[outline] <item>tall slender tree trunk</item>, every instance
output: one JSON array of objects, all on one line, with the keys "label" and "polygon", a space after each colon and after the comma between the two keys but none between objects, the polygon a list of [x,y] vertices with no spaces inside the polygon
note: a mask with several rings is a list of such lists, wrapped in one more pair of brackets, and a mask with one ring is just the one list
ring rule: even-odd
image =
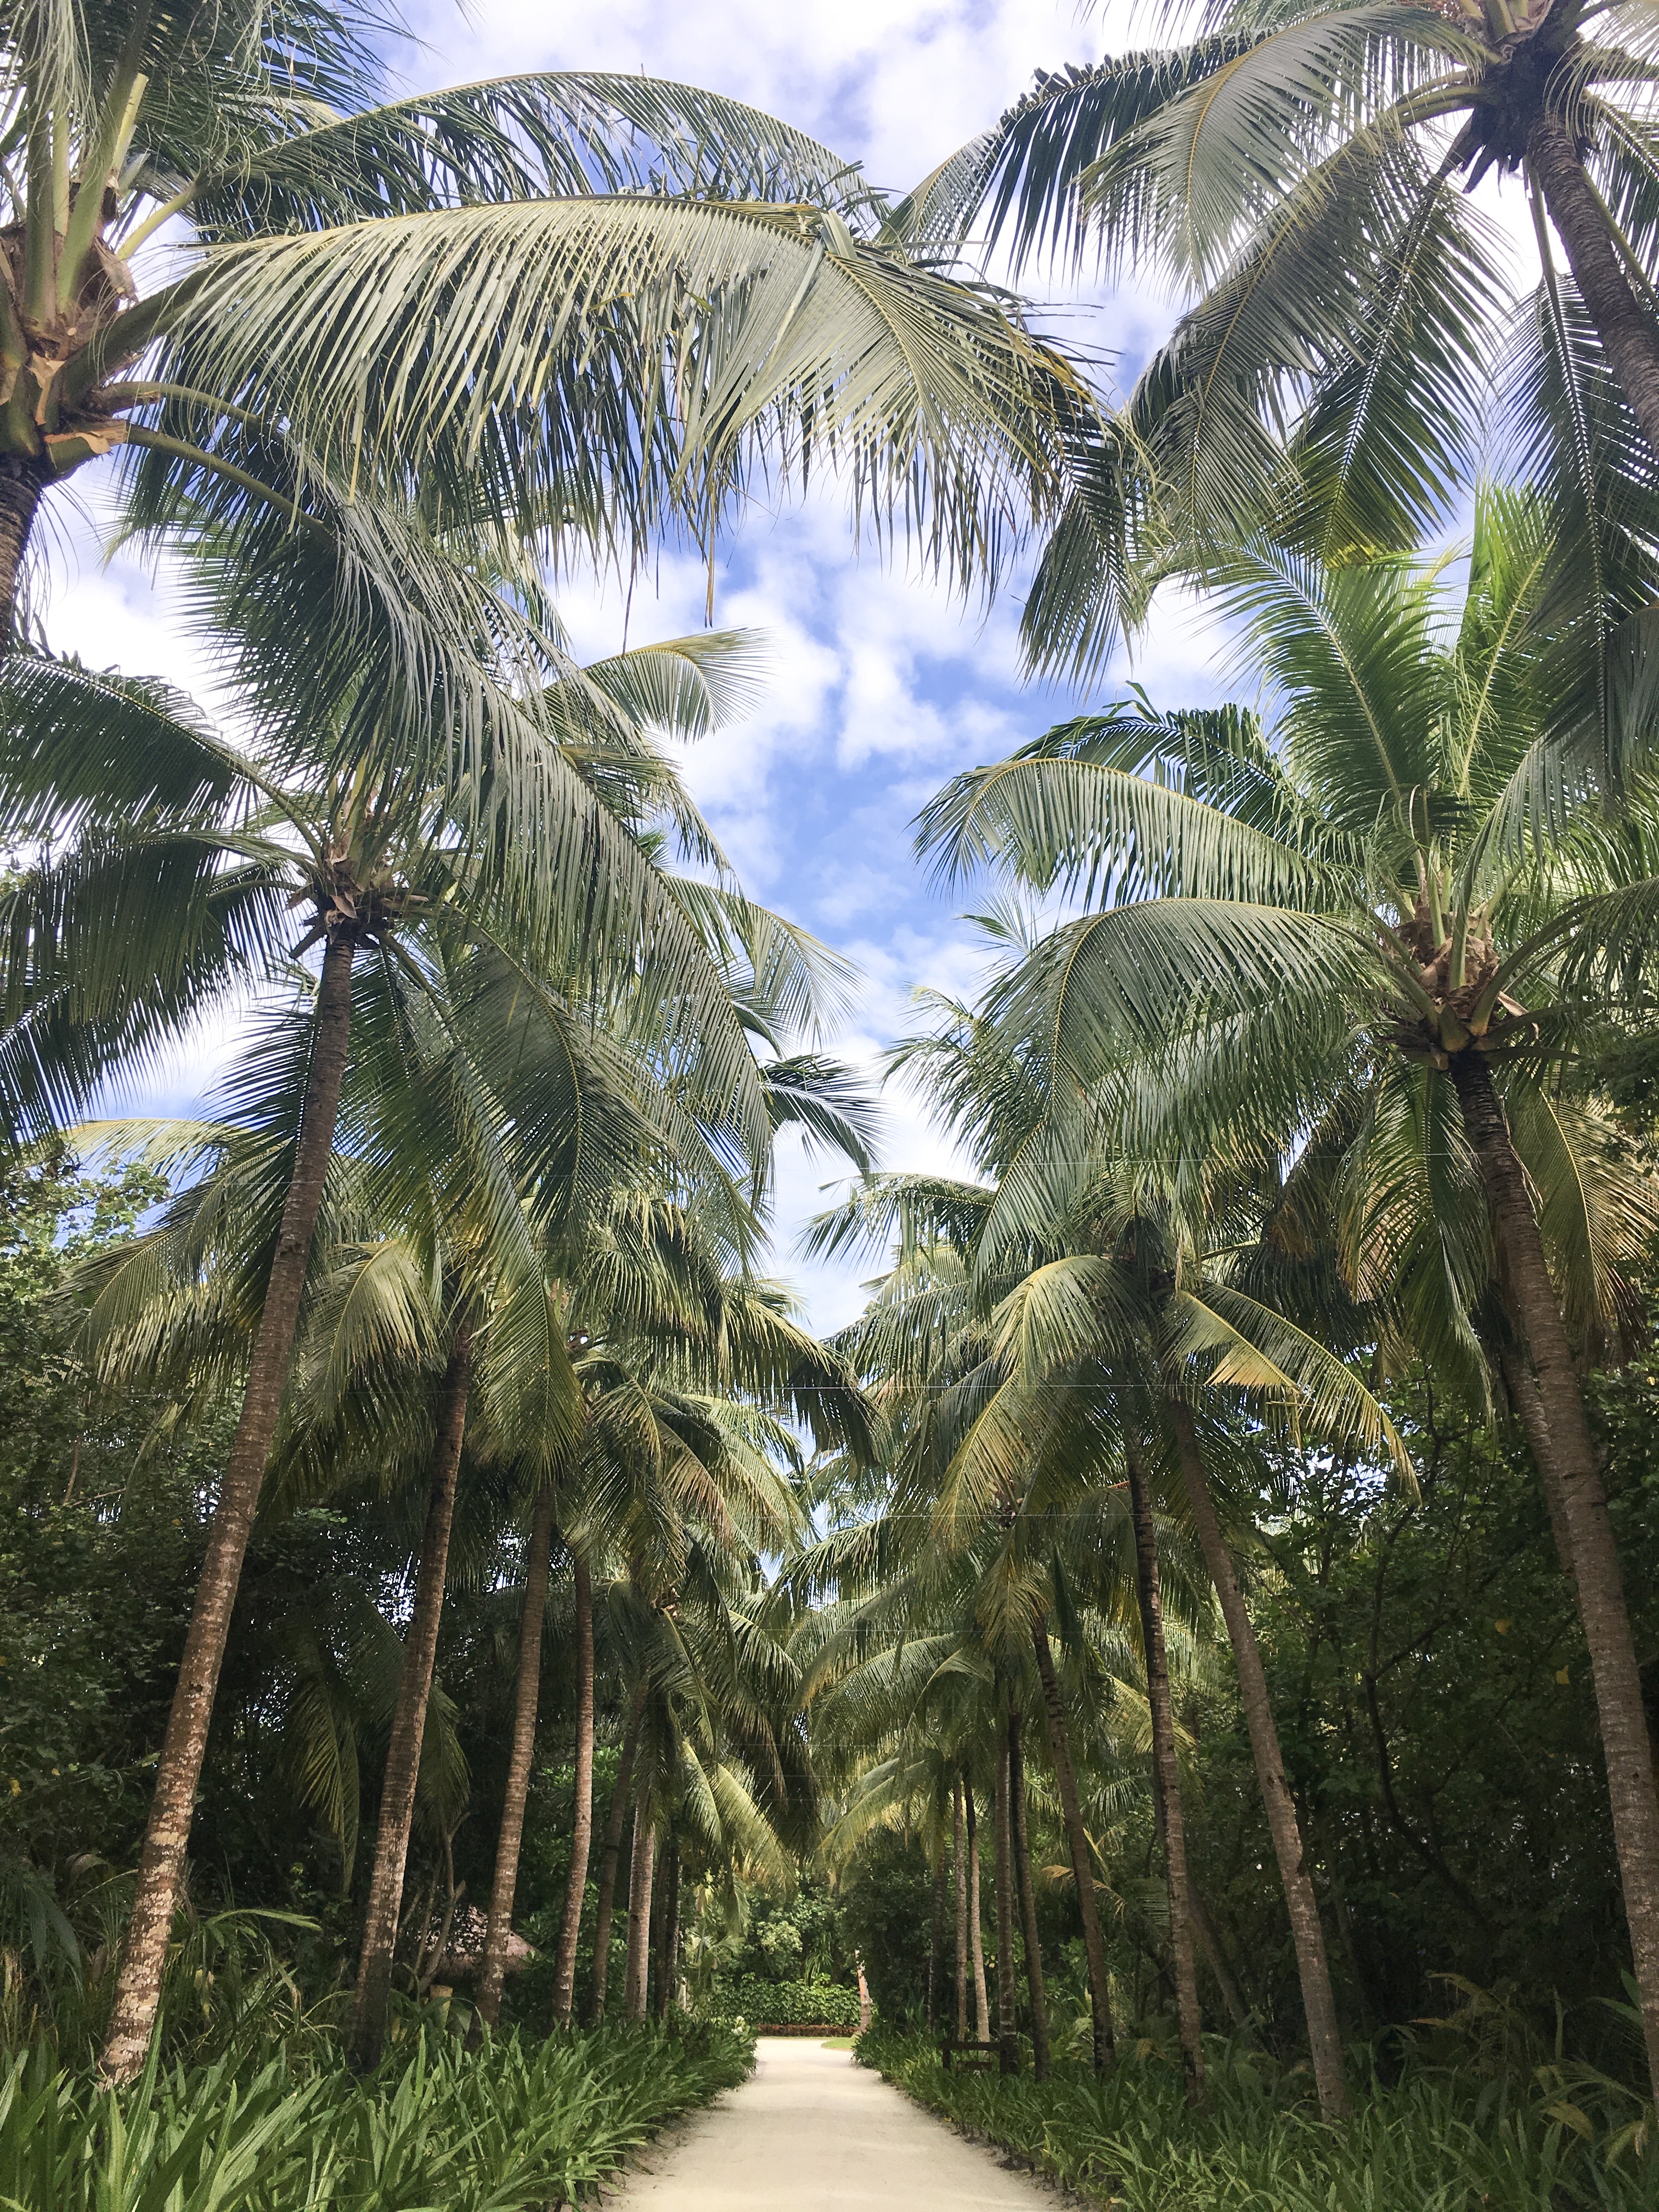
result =
[{"label": "tall slender tree trunk", "polygon": [[1537,1471],[1561,1566],[1569,1581],[1576,1583],[1565,1506],[1556,1468],[1554,1449],[1537,1382],[1527,1355],[1506,1346],[1499,1352],[1500,1369]]},{"label": "tall slender tree trunk", "polygon": [[375,1850],[349,2043],[350,2063],[360,2071],[378,2063],[383,2046],[425,1724],[434,1668],[470,1381],[471,1326],[465,1317],[457,1326],[441,1390],[431,1470],[429,1501],[422,1537],[413,1612],[404,1646],[378,1819]]},{"label": "tall slender tree trunk", "polygon": [[591,1850],[593,1808],[594,1723],[594,1646],[591,1572],[584,1558],[573,1549],[577,1657],[577,1692],[574,1797],[571,1857],[556,1962],[553,2017],[556,2026],[568,2027],[572,2019],[580,1924]]},{"label": "tall slender tree trunk", "polygon": [[1350,2112],[1341,2041],[1318,1905],[1308,1869],[1258,1644],[1231,1556],[1213,1506],[1193,1413],[1184,1401],[1170,1400],[1170,1411],[1192,1516],[1210,1576],[1215,1586],[1231,1644],[1255,1763],[1291,1923],[1316,2081],[1322,2113],[1328,2120],[1343,2119]]},{"label": "tall slender tree trunk", "polygon": [[1243,2033],[1249,2025],[1249,2011],[1224,1952],[1219,1933],[1195,1883],[1189,1886],[1189,1908],[1194,1933],[1207,1960],[1235,2029]]},{"label": "tall slender tree trunk", "polygon": [[606,2001],[612,1919],[622,1836],[630,1802],[630,1795],[647,1694],[643,1686],[635,1694],[630,1712],[619,1765],[609,1805],[596,1911],[592,1978],[588,2014],[590,2026],[603,2021]]},{"label": "tall slender tree trunk", "polygon": [[969,1930],[974,1986],[975,2041],[987,2044],[990,2039],[990,2018],[983,1948],[981,1863],[977,1837],[976,1808],[973,1788],[969,1784],[964,1792],[968,1850]]},{"label": "tall slender tree trunk", "polygon": [[657,1982],[654,2008],[658,2021],[666,2024],[672,2008],[673,1978],[678,1935],[679,1855],[678,1839],[672,1829],[663,1856],[659,1914],[657,1961]]},{"label": "tall slender tree trunk", "polygon": [[152,1794],[134,1903],[125,1935],[100,2072],[106,2082],[130,2083],[143,2069],[153,2033],[199,1777],[231,1617],[289,1368],[303,1286],[335,1135],[349,1052],[353,937],[342,930],[327,939],[313,1013],[313,1041],[291,1175],[253,1346],[241,1410],[214,1513]]},{"label": "tall slender tree trunk", "polygon": [[995,1765],[994,1818],[997,2008],[999,2069],[1005,2077],[1018,2072],[1018,2057],[1014,1942],[1014,1900],[1015,1878],[1008,1745],[1006,1736],[998,1747]]},{"label": "tall slender tree trunk", "polygon": [[941,1838],[933,1874],[927,2004],[927,2022],[930,2033],[935,2027],[939,1972],[941,1965],[947,1867],[946,1855]]},{"label": "tall slender tree trunk", "polygon": [[1464,1126],[1480,1170],[1492,1218],[1503,1295],[1530,1361],[1541,1418],[1528,1424],[1535,1454],[1541,1446],[1551,1472],[1540,1471],[1547,1493],[1555,1486],[1594,1681],[1629,1932],[1653,2091],[1659,2094],[1659,1797],[1656,1796],[1653,1759],[1632,1632],[1606,1498],[1568,1338],[1525,1180],[1487,1062],[1471,1048],[1450,1055],[1450,1068]]},{"label": "tall slender tree trunk", "polygon": [[1035,2075],[1039,2081],[1048,2080],[1051,2071],[1051,2057],[1041,1948],[1030,1857],[1022,1716],[1017,1708],[1011,1707],[1009,1717],[1008,1761],[1015,1871],[1024,1952]]},{"label": "tall slender tree trunk", "polygon": [[475,2001],[475,2023],[493,2031],[498,2023],[512,1921],[525,1813],[537,1731],[542,1644],[553,1529],[554,1490],[548,1483],[537,1493],[527,1555],[515,1692],[514,1718],[483,1959]]},{"label": "tall slender tree trunk", "polygon": [[959,1777],[953,1781],[953,1863],[956,1915],[955,2035],[957,2043],[966,2042],[968,2031],[969,1955],[967,1863],[964,1835],[963,1786]]},{"label": "tall slender tree trunk", "polygon": [[1201,2100],[1204,2087],[1201,2029],[1189,1904],[1183,1820],[1154,1526],[1146,1476],[1137,1439],[1125,1436],[1137,1566],[1137,1580],[1152,1728],[1154,1795],[1158,1828],[1164,1852],[1179,2031],[1187,2094],[1189,2103]]},{"label": "tall slender tree trunk", "polygon": [[9,458],[0,459],[0,659],[9,651],[15,641],[19,585],[28,542],[49,473],[43,464]]},{"label": "tall slender tree trunk", "polygon": [[1082,1818],[1065,1710],[1050,1649],[1046,1620],[1040,1612],[1033,1619],[1032,1636],[1043,1693],[1051,1748],[1084,1937],[1091,2000],[1093,2066],[1102,2075],[1115,2064],[1115,2042],[1109,1999],[1109,1971],[1095,1889],[1090,1848]]},{"label": "tall slender tree trunk", "polygon": [[648,1790],[642,1785],[636,1796],[630,1866],[624,2000],[625,2018],[638,2023],[646,2019],[648,1992],[650,1920],[656,1848],[656,1839],[650,1811]]},{"label": "tall slender tree trunk", "polygon": [[[1639,299],[1614,243],[1607,214],[1580,157],[1572,131],[1559,117],[1549,114],[1534,122],[1528,137],[1527,160],[1566,254],[1574,280],[1627,400],[1653,452],[1659,455],[1659,334],[1650,308]],[[1453,1066],[1465,1054],[1453,1054]]]}]

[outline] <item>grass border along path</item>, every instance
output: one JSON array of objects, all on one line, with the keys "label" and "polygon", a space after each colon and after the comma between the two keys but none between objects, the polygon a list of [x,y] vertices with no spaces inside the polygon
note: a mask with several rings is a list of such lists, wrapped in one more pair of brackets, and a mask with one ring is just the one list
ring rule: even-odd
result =
[{"label": "grass border along path", "polygon": [[129,2092],[106,2092],[58,2069],[42,2047],[0,2070],[0,2204],[25,2212],[406,2212],[406,2208],[442,2206],[445,2212],[514,2212],[586,2202],[672,2119],[745,2080],[753,2065],[753,2042],[727,2027],[696,2025],[668,2033],[623,2026],[536,2043],[510,2034],[470,2055],[455,2037],[427,2028],[361,2081],[337,2064],[274,2060],[240,2074],[229,2063],[149,2070]]},{"label": "grass border along path", "polygon": [[1058,2067],[1053,2081],[944,2071],[936,2042],[877,2027],[856,2043],[856,2057],[922,2105],[1093,2202],[1133,2212],[1652,2212],[1659,2203],[1659,2148],[1633,2130],[1615,2084],[1605,2083],[1606,2109],[1548,2067],[1519,2082],[1474,2081],[1425,2068],[1360,2099],[1353,2121],[1339,2131],[1320,2120],[1305,2071],[1290,2075],[1265,2056],[1221,2043],[1210,2057],[1207,2104],[1195,2113],[1183,2105],[1180,2070],[1153,2056],[1127,2056],[1103,2081],[1083,2066]]}]

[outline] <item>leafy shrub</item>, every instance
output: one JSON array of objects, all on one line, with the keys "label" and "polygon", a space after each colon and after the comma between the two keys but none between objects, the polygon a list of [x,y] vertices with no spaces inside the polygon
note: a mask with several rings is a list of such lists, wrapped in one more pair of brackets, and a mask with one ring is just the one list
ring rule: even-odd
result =
[{"label": "leafy shrub", "polygon": [[795,1981],[769,1981],[746,1975],[735,1982],[720,1984],[708,2002],[708,2017],[727,2021],[739,2017],[752,2025],[801,2026],[825,2025],[856,2028],[860,2019],[858,1991],[832,1984]]},{"label": "leafy shrub", "polygon": [[1659,2165],[1644,2113],[1632,2129],[1629,2094],[1585,2069],[1575,2101],[1557,2068],[1541,2069],[1525,2091],[1421,2067],[1392,2088],[1375,2081],[1348,2126],[1334,2130],[1318,2119],[1307,2074],[1219,2039],[1206,2047],[1209,2091],[1202,2111],[1185,2107],[1178,2065],[1129,2051],[1103,2081],[1085,2068],[1062,2067],[1048,2084],[977,2071],[945,2073],[936,2043],[878,2027],[859,2039],[856,2055],[924,2105],[1008,2148],[1042,2173],[1126,2212],[1650,2212],[1659,2197]]},{"label": "leafy shrub", "polygon": [[532,2045],[509,2035],[474,2055],[428,2024],[373,2075],[358,2081],[336,2062],[307,2075],[283,2056],[240,2078],[228,2057],[203,2068],[153,2066],[131,2092],[107,2092],[56,2068],[44,2047],[18,2057],[0,2078],[0,2203],[21,2212],[122,2212],[154,2206],[179,2212],[391,2212],[398,2207],[442,2204],[447,2212],[520,2212],[520,2207],[573,2204],[592,2196],[666,2120],[745,2078],[753,2045],[726,2027],[696,2023],[672,2035],[621,2026]]}]

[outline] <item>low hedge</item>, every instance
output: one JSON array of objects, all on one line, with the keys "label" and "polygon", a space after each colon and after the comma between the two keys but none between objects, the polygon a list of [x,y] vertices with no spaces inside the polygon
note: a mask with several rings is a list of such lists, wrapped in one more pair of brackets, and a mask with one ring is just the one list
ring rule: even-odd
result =
[{"label": "low hedge", "polygon": [[830,2026],[857,2030],[860,2023],[860,2002],[856,1990],[830,1984],[794,1981],[771,1982],[749,1976],[718,1988],[706,2008],[710,2019],[730,2020],[740,2018],[751,2026]]}]

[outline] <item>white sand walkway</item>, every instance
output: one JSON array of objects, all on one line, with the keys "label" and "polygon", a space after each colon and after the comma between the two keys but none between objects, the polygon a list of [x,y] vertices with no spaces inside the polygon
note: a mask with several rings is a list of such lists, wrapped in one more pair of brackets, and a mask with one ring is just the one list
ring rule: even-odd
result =
[{"label": "white sand walkway", "polygon": [[851,2057],[809,2039],[762,2038],[755,2077],[692,2119],[674,2138],[645,2153],[647,2166],[606,2203],[622,2212],[1032,2212],[1039,2205],[1054,2212],[1056,2198],[1027,2174],[1003,2169],[993,2154],[965,2142]]}]

